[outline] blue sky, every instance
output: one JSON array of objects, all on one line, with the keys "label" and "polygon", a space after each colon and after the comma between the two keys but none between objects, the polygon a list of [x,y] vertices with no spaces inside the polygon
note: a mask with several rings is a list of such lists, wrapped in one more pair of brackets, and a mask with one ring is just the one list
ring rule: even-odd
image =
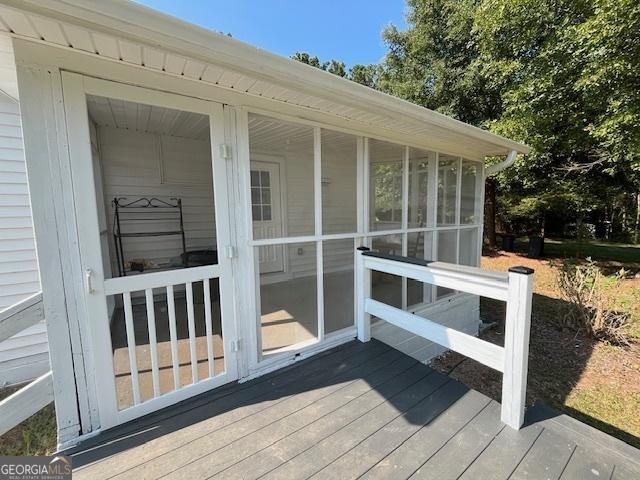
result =
[{"label": "blue sky", "polygon": [[298,51],[306,51],[326,61],[332,58],[344,61],[348,66],[358,63],[376,63],[386,54],[380,33],[385,26],[392,23],[402,29],[405,25],[404,16],[406,6],[404,0],[245,0],[181,0],[137,0],[139,3],[209,29],[231,34],[235,38],[280,55],[289,56]]}]

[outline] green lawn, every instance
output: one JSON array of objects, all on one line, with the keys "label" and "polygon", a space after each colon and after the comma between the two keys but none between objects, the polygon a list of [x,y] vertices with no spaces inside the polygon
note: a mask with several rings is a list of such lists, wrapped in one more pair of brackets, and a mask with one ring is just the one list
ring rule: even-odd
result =
[{"label": "green lawn", "polygon": [[[623,263],[640,264],[640,245],[614,243],[597,240],[579,241],[573,240],[545,238],[544,257],[563,258],[585,258],[590,257],[596,261],[609,261]],[[516,251],[519,253],[526,253],[528,249],[528,238],[521,237],[516,240]]]}]

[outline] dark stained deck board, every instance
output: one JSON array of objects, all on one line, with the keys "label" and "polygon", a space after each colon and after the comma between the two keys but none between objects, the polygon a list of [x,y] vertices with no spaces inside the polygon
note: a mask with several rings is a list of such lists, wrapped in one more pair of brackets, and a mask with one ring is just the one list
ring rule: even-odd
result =
[{"label": "dark stained deck board", "polygon": [[493,400],[477,415],[445,444],[409,478],[414,479],[422,479],[439,480],[456,479],[463,474],[467,466],[471,464],[500,432],[506,426],[500,422],[500,405]]},{"label": "dark stained deck board", "polygon": [[290,459],[304,452],[384,402],[392,398],[430,373],[426,371],[422,365],[415,365],[390,381],[384,383],[351,402],[335,412],[320,419],[290,436],[277,442],[223,471],[214,478],[227,479],[252,479],[257,478],[273,470]]},{"label": "dark stained deck board", "polygon": [[480,478],[486,478],[505,479],[509,477],[543,431],[543,427],[538,424],[525,425],[519,432],[509,428],[503,429],[500,433],[466,470],[459,479],[463,480],[474,480]]},{"label": "dark stained deck board", "polygon": [[[338,356],[322,356],[297,368],[289,369],[289,375],[276,375],[267,381],[254,382],[246,389],[243,384],[238,384],[238,389],[220,397],[216,397],[209,403],[204,403],[193,409],[188,409],[175,416],[163,418],[156,424],[149,425],[146,421],[141,422],[140,431],[162,435],[141,446],[137,446],[139,439],[137,435],[133,438],[130,428],[126,429],[116,443],[108,443],[101,448],[84,450],[72,455],[75,466],[98,458],[98,463],[91,466],[91,474],[96,478],[104,478],[113,476],[147,464],[162,456],[172,453],[178,447],[189,444],[206,434],[226,427],[268,408],[276,405],[299,393],[330,379],[339,374],[361,365],[365,365],[388,352],[396,353],[391,349],[377,341],[374,349],[363,348],[354,342],[343,351],[337,350]],[[100,453],[108,455],[113,449],[123,449],[126,451],[101,460]],[[133,472],[126,475],[133,476]]]},{"label": "dark stained deck board", "polygon": [[391,452],[387,456],[371,466],[370,470],[361,477],[368,480],[393,478],[402,479],[408,478],[424,463],[432,456],[451,438],[486,407],[490,403],[490,399],[475,391],[461,387],[467,390],[464,396],[457,401],[431,422],[426,425],[397,448]]},{"label": "dark stained deck board", "polygon": [[[369,391],[373,386],[390,379],[413,366],[416,362],[407,361],[405,356],[396,357],[386,354],[358,369],[362,371],[362,378],[348,383],[342,388],[328,390],[328,394],[306,401],[302,400],[303,395],[298,395],[297,404],[293,404],[288,415],[283,416],[277,421],[273,421],[256,430],[249,436],[225,435],[216,443],[221,447],[215,448],[217,437],[210,439],[201,455],[179,467],[183,462],[179,460],[179,465],[175,465],[175,455],[169,456],[173,464],[171,470],[164,470],[168,473],[175,473],[175,478],[201,478],[213,475],[242,460],[255,452],[291,435],[316,420],[330,414],[355,398]],[[274,408],[264,412],[271,420],[277,414]],[[340,378],[336,378],[336,384],[339,385]],[[396,352],[390,350],[389,354]]]},{"label": "dark stained deck board", "polygon": [[541,434],[527,453],[510,478],[515,480],[526,479],[550,479],[555,480],[560,478],[575,451],[577,446],[571,438],[563,436],[549,429],[545,429]]},{"label": "dark stained deck board", "polygon": [[350,343],[243,384],[234,383],[104,433],[67,452],[75,462],[74,478],[195,478],[246,479],[257,478],[354,478],[520,479],[527,478],[577,479],[600,478],[625,479],[640,478],[640,452],[601,432],[540,405],[529,409],[526,427],[516,432],[501,424],[499,404],[378,341]]}]

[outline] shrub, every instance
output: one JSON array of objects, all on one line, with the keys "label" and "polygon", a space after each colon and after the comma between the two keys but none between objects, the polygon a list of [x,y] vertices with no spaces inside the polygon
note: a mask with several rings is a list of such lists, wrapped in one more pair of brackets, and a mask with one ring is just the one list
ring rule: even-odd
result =
[{"label": "shrub", "polygon": [[585,331],[587,335],[594,339],[607,342],[615,345],[628,346],[630,342],[628,328],[630,317],[628,313],[617,311],[611,307],[617,291],[625,274],[624,270],[620,270],[616,275],[609,277],[604,276],[594,261],[589,256],[584,264],[579,264],[574,261],[564,261],[561,266],[558,281],[560,291],[567,304],[567,308],[562,319],[562,325],[573,329]]}]

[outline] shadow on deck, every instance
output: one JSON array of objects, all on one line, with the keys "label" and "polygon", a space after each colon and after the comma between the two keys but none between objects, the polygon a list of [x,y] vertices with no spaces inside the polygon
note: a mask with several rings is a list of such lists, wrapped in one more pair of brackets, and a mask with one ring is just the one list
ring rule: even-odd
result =
[{"label": "shadow on deck", "polygon": [[517,432],[500,423],[500,405],[491,399],[375,340],[363,345],[355,341],[243,384],[231,384],[106,432],[65,453],[73,456],[74,478],[257,478],[459,478],[640,478],[640,452],[620,441],[541,405],[529,409],[525,427]]}]

